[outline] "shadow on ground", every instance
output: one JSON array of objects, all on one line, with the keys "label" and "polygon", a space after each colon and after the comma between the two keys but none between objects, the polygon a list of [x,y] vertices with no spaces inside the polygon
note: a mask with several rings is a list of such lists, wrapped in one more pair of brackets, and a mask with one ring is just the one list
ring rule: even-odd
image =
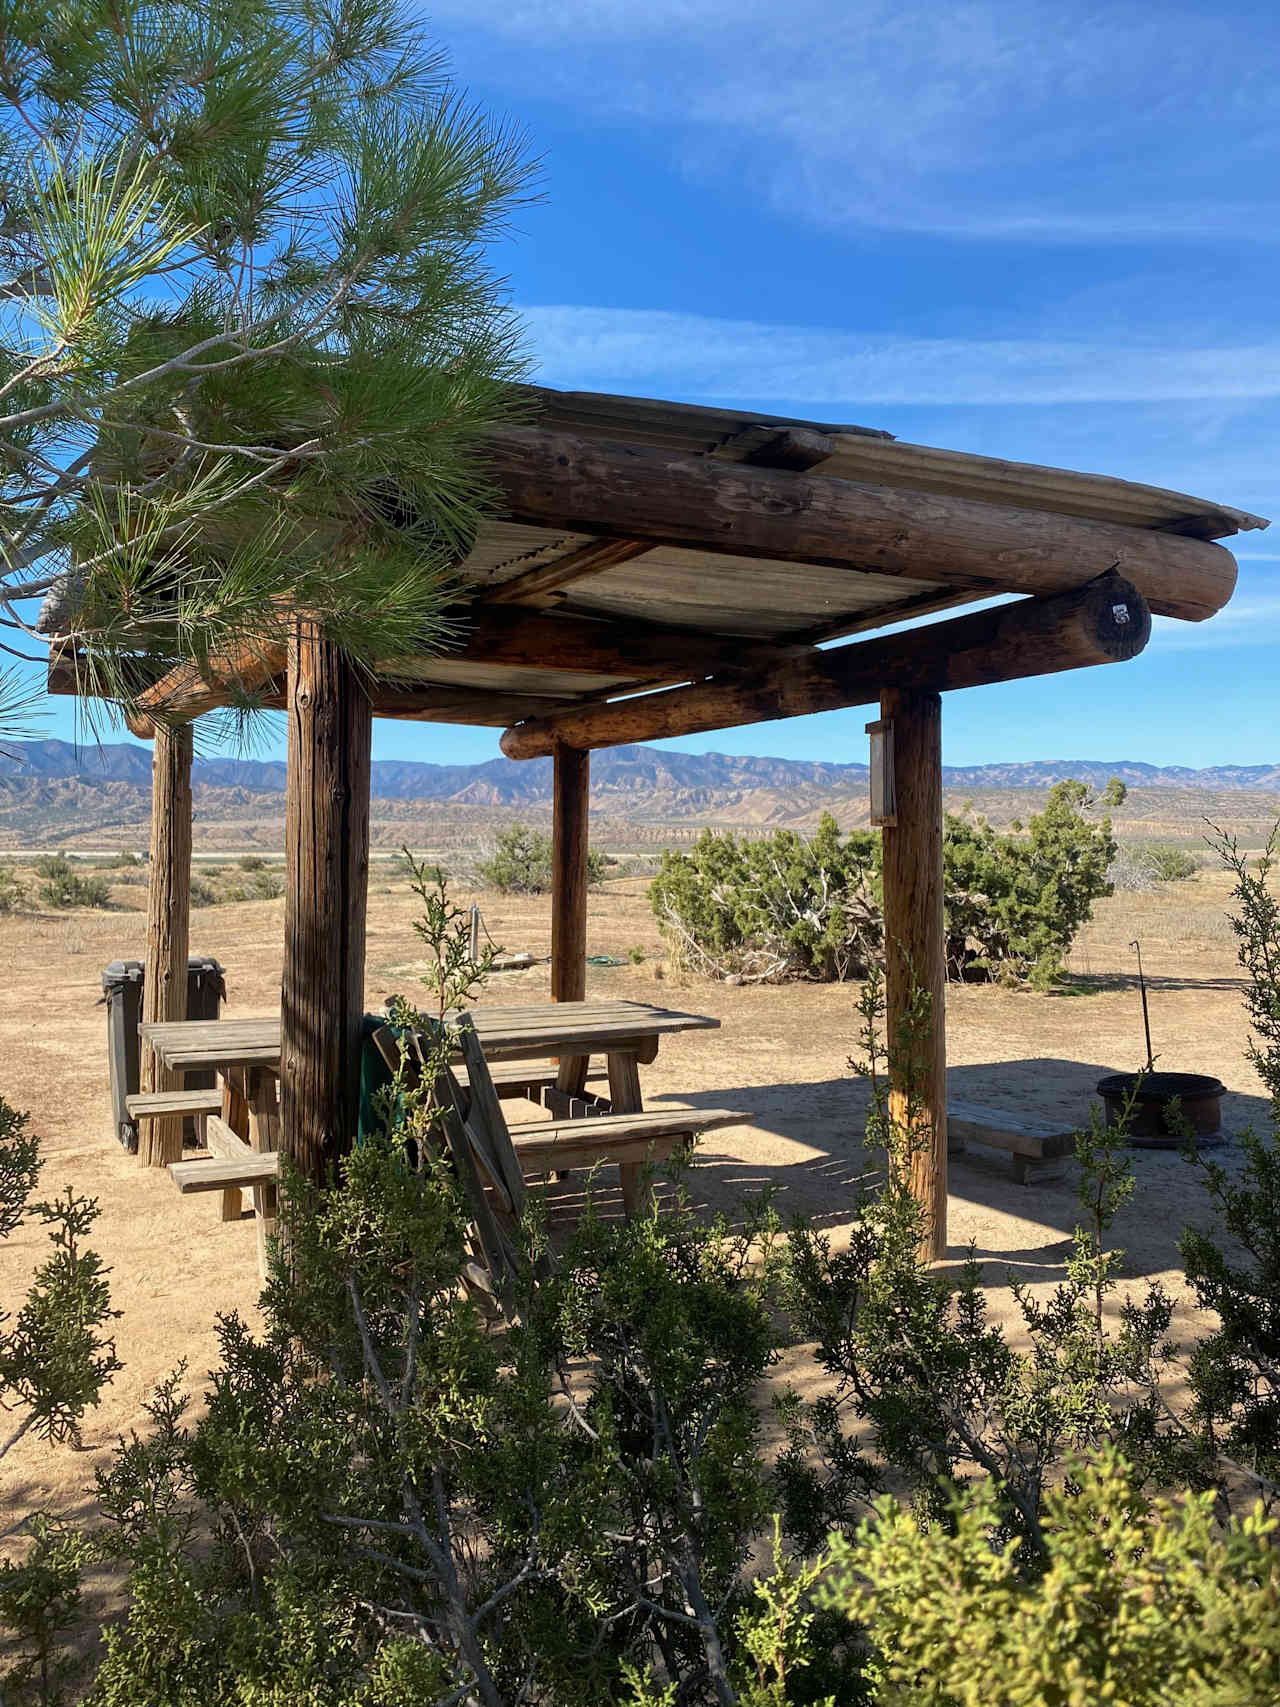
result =
[{"label": "shadow on ground", "polygon": [[[1064,973],[1053,987],[1043,993],[1052,1000],[1112,992],[1138,992],[1140,984],[1136,973],[1107,972],[1103,973]],[[1156,975],[1147,972],[1144,979],[1148,991],[1169,991],[1237,992],[1248,988],[1248,979],[1237,976],[1203,977]]]},{"label": "shadow on ground", "polygon": [[[831,1232],[851,1222],[861,1190],[874,1183],[877,1171],[862,1142],[868,1099],[867,1085],[851,1076],[795,1083],[728,1086],[682,1096],[654,1094],[650,1106],[673,1104],[743,1110],[748,1128],[773,1135],[768,1162],[751,1153],[760,1147],[740,1140],[738,1127],[712,1131],[701,1141],[689,1183],[697,1201],[731,1214],[743,1198],[768,1190],[784,1218],[796,1214]],[[1027,1187],[1015,1183],[1008,1154],[976,1147],[950,1158],[951,1232],[971,1240],[988,1285],[1060,1279],[1079,1215],[1076,1164],[1069,1158],[1036,1171]],[[1051,1057],[955,1066],[948,1071],[948,1090],[953,1097],[1060,1123],[1065,1132],[1087,1125],[1097,1080],[1115,1067]],[[1209,1221],[1208,1206],[1193,1169],[1177,1150],[1135,1149],[1132,1153],[1137,1187],[1134,1203],[1116,1230],[1116,1242],[1126,1248],[1132,1275],[1159,1273],[1179,1265],[1176,1244],[1185,1223]],[[1223,1103],[1224,1127],[1231,1134],[1265,1123],[1269,1105],[1264,1097],[1229,1092]],[[555,1210],[581,1203],[579,1177],[552,1190]],[[957,1266],[969,1254],[966,1242],[949,1246],[948,1260]],[[1235,1149],[1216,1152],[1229,1165]],[[607,1175],[602,1181],[601,1204],[607,1202]]]}]

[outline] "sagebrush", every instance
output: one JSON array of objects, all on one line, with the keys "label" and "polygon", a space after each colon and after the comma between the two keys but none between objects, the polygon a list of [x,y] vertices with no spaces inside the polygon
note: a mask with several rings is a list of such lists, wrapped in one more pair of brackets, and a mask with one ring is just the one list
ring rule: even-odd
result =
[{"label": "sagebrush", "polygon": [[82,907],[101,909],[110,906],[110,887],[108,881],[99,875],[79,871],[65,855],[49,855],[36,860],[35,869],[40,880],[39,897],[47,906],[60,910]]},{"label": "sagebrush", "polygon": [[[553,843],[548,834],[515,822],[497,836],[491,855],[477,864],[477,876],[484,885],[504,893],[531,894],[550,893],[552,883]],[[608,862],[605,856],[597,850],[589,848],[587,856],[587,878],[589,886],[598,886],[604,879]]]},{"label": "sagebrush", "polygon": [[[879,834],[857,831],[842,836],[834,819],[825,813],[812,838],[786,829],[764,839],[706,830],[689,851],[668,851],[649,891],[654,911],[678,961],[706,974],[762,981],[860,978],[879,961],[884,946]],[[1117,852],[1108,811],[1125,797],[1123,785],[1113,782],[1099,799],[1081,782],[1055,784],[1042,812],[1002,833],[980,818],[950,815],[945,820],[943,847],[946,955],[951,978],[1010,978],[1044,986],[1058,978],[1073,940],[1098,899],[1113,892],[1108,873]],[[1100,819],[1090,815],[1099,803],[1106,810]]]}]

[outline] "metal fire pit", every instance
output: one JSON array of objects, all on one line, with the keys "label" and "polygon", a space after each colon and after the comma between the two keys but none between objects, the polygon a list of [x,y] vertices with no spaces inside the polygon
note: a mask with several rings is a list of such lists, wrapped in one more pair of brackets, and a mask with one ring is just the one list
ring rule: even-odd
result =
[{"label": "metal fire pit", "polygon": [[1125,1104],[1137,1085],[1129,1125],[1130,1142],[1141,1147],[1174,1148],[1185,1141],[1182,1131],[1170,1131],[1167,1115],[1168,1105],[1176,1099],[1183,1126],[1189,1126],[1199,1147],[1209,1147],[1226,1141],[1221,1122],[1221,1099],[1227,1088],[1217,1079],[1206,1075],[1166,1072],[1112,1074],[1099,1080],[1095,1089],[1103,1099],[1108,1125],[1119,1125]]}]

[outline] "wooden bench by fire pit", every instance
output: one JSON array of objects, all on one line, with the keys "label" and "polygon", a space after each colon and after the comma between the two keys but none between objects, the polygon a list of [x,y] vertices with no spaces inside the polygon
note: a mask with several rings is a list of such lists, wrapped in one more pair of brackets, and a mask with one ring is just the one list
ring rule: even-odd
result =
[{"label": "wooden bench by fire pit", "polygon": [[1010,1152],[1015,1182],[1025,1185],[1031,1183],[1033,1166],[1037,1167],[1037,1178],[1053,1170],[1046,1166],[1074,1153],[1074,1130],[1059,1122],[1049,1122],[1026,1115],[949,1097],[947,1107],[948,1148],[961,1150],[970,1143]]}]

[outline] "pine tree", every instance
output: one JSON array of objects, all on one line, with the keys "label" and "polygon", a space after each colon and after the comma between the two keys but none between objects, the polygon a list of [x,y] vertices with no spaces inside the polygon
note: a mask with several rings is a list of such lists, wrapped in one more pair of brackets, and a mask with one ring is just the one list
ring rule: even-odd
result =
[{"label": "pine tree", "polygon": [[74,653],[87,691],[125,699],[173,666],[264,646],[292,609],[304,609],[360,663],[415,653],[433,640],[449,566],[465,551],[492,499],[476,455],[479,435],[512,410],[510,382],[522,373],[518,330],[483,252],[527,194],[531,176],[520,137],[467,104],[411,16],[385,0],[0,0],[0,613],[20,654],[30,656],[34,597],[60,587],[44,637]]}]

